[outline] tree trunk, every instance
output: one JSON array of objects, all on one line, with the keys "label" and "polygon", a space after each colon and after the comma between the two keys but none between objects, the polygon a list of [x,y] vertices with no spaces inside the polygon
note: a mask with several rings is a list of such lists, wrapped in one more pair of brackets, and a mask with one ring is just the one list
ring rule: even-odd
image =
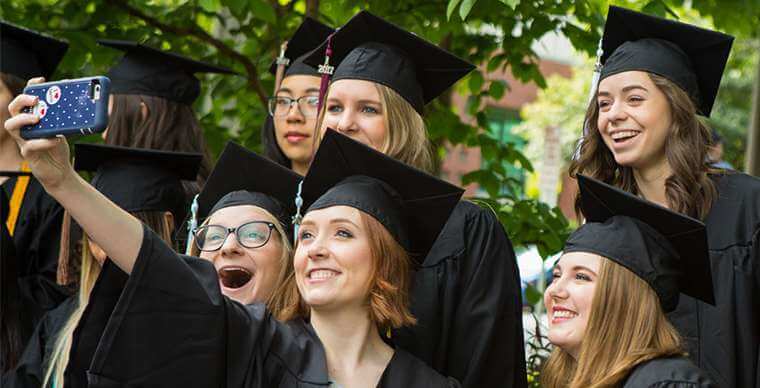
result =
[{"label": "tree trunk", "polygon": [[760,176],[760,58],[758,61],[753,90],[753,100],[749,127],[747,137],[747,146],[745,166],[745,170],[749,175]]},{"label": "tree trunk", "polygon": [[305,15],[315,19],[319,19],[319,0],[306,0],[306,10]]}]

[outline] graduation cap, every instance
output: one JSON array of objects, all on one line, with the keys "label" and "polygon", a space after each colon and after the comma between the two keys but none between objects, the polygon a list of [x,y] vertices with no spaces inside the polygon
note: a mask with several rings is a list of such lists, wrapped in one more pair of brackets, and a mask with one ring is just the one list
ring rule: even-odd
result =
[{"label": "graduation cap", "polygon": [[289,229],[291,218],[295,211],[294,201],[299,184],[302,179],[300,175],[233,142],[228,142],[197,200],[198,206],[198,219],[204,219],[218,210],[233,206],[249,205],[261,207],[267,211],[280,221],[285,230]]},{"label": "graduation cap", "polygon": [[656,291],[665,312],[675,310],[680,292],[714,305],[713,286],[705,225],[696,219],[680,214],[604,183],[578,174],[582,210],[587,222],[575,231],[566,241],[565,252],[588,252],[598,254],[623,266],[647,282]]},{"label": "graduation cap", "polygon": [[365,212],[379,221],[404,249],[416,258],[424,258],[436,239],[464,191],[460,188],[401,162],[332,130],[328,129],[325,134],[303,183],[302,198],[309,211],[340,205],[349,206]]},{"label": "graduation cap", "polygon": [[[361,11],[336,32],[330,41],[331,49],[330,61],[338,64],[333,73],[332,81],[343,79],[358,79],[380,83],[394,90],[410,103],[418,113],[422,114],[423,107],[475,68],[472,64],[403,29],[392,24],[366,11]],[[324,63],[328,42],[324,42],[304,59],[307,64],[317,67]]]},{"label": "graduation cap", "polygon": [[0,72],[14,75],[24,80],[41,76],[50,79],[56,68],[64,56],[68,48],[68,43],[37,32],[2,21],[0,21]]},{"label": "graduation cap", "polygon": [[621,72],[634,70],[645,71],[659,75],[675,83],[690,95],[698,108],[700,114],[709,117],[734,38],[729,35],[674,21],[648,15],[623,8],[610,6],[602,42],[601,79]]},{"label": "graduation cap", "polygon": [[107,74],[111,81],[111,94],[140,94],[154,96],[189,105],[200,95],[200,82],[193,73],[206,73],[237,74],[232,70],[198,61],[173,53],[160,50],[132,41],[108,40],[97,40],[101,45],[124,51],[125,54],[118,64],[112,67]]},{"label": "graduation cap", "polygon": [[334,29],[310,17],[306,17],[291,38],[288,40],[286,49],[279,58],[272,63],[269,70],[271,74],[275,74],[279,63],[284,63],[286,66],[285,76],[296,75],[310,75],[319,77],[320,75],[315,68],[304,63],[303,60],[307,54],[316,48],[326,40],[328,36],[334,32]]},{"label": "graduation cap", "polygon": [[198,153],[173,152],[93,144],[75,144],[75,170],[96,172],[91,182],[95,188],[121,208],[129,212],[152,211],[170,211],[173,215],[176,223],[184,219],[186,203],[186,195],[180,180],[195,180],[203,156]]}]

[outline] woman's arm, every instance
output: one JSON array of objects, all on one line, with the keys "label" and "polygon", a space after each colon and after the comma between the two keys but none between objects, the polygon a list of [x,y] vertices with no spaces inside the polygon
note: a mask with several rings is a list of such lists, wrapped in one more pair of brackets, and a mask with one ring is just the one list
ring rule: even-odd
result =
[{"label": "woman's arm", "polygon": [[[125,272],[130,273],[140,248],[143,236],[142,223],[115,205],[85,181],[74,171],[70,161],[68,142],[63,138],[25,140],[20,137],[20,130],[23,126],[36,124],[39,120],[35,115],[21,112],[23,108],[35,106],[37,97],[22,94],[16,97],[9,105],[10,119],[5,122],[5,128],[19,145],[23,157],[29,162],[32,172],[48,193],[64,207],[96,243],[101,246],[111,259]],[[44,82],[42,78],[31,79],[29,84]]]}]

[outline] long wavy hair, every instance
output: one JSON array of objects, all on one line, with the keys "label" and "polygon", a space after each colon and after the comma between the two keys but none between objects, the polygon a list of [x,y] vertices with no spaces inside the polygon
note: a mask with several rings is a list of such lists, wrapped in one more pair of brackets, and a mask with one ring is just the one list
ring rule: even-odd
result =
[{"label": "long wavy hair", "polygon": [[682,351],[681,340],[675,328],[671,325],[662,309],[655,291],[643,280],[624,267],[607,259],[602,259],[597,285],[592,300],[592,306],[588,323],[577,360],[559,347],[555,347],[541,373],[541,386],[545,388],[608,388],[617,387],[637,365],[656,358],[686,355]]},{"label": "long wavy hair", "polygon": [[[206,145],[202,129],[191,106],[175,102],[159,97],[143,95],[136,95],[114,94],[112,110],[109,119],[109,127],[105,142],[110,145],[171,151],[203,153],[203,158],[199,171],[195,187],[185,185],[186,191],[195,194],[204,184],[212,169],[210,153]],[[147,117],[143,117],[141,103],[148,111]]]},{"label": "long wavy hair", "polygon": [[[719,172],[710,167],[707,156],[711,138],[711,131],[697,114],[697,108],[693,101],[683,89],[664,77],[648,73],[652,81],[665,95],[671,112],[672,123],[665,147],[666,158],[673,172],[666,180],[665,187],[668,205],[672,210],[703,220],[707,215],[718,194],[715,184],[708,174]],[[579,158],[571,163],[570,172],[571,177],[583,174],[616,186],[630,193],[640,194],[634,177],[633,168],[620,165],[616,162],[612,153],[602,139],[598,126],[599,107],[595,99],[589,103],[585,118],[589,130],[582,140]],[[576,213],[581,214],[579,199],[576,196]]]},{"label": "long wavy hair", "polygon": [[[90,294],[101,271],[101,265],[93,256],[89,248],[89,241],[86,235],[82,235],[81,264],[79,275],[79,291],[77,295],[77,306],[56,336],[55,343],[51,354],[46,356],[45,372],[42,387],[52,386],[51,382],[56,382],[55,388],[64,388],[64,373],[69,361],[69,357],[74,332],[89,302]],[[174,227],[164,216],[164,212],[136,212],[132,214],[154,231],[168,244],[172,246],[172,235]]]},{"label": "long wavy hair", "polygon": [[[430,141],[427,136],[427,129],[423,118],[407,101],[391,88],[378,83],[373,83],[378,91],[383,109],[384,124],[388,130],[388,134],[380,151],[389,156],[406,164],[428,172],[433,172],[433,160]],[[321,141],[321,129],[328,103],[324,102],[315,130],[316,145]],[[329,88],[325,95],[329,96]]]}]

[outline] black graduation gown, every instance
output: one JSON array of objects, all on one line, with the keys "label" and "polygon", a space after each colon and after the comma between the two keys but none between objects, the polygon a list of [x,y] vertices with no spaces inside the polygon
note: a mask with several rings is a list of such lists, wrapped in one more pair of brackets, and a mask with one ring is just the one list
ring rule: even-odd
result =
[{"label": "black graduation gown", "polygon": [[418,321],[417,325],[394,332],[394,342],[444,375],[450,376],[462,382],[463,387],[473,388],[488,387],[511,387],[518,388],[527,387],[524,350],[520,278],[514,251],[509,238],[493,212],[466,201],[461,201],[457,205],[431,250],[415,274],[411,296],[411,311]]},{"label": "black graduation gown", "polygon": [[[46,312],[52,310],[71,294],[66,288],[57,285],[56,279],[63,209],[55,200],[46,193],[41,185],[35,178],[31,177],[21,205],[13,237],[19,262],[16,267],[18,272],[19,291],[24,302],[24,306],[32,320],[32,329],[36,326]],[[10,200],[18,178],[12,176],[1,185]]]},{"label": "black graduation gown", "polygon": [[[301,321],[282,323],[275,320],[262,304],[246,306],[230,300],[221,294],[213,265],[207,261],[176,254],[149,228],[145,228],[144,240],[132,272],[100,338],[93,334],[100,329],[89,327],[89,322],[103,320],[92,315],[104,312],[85,310],[83,321],[75,332],[74,341],[79,346],[86,342],[97,343],[87,375],[89,388],[130,386],[153,387],[177,386],[218,387],[323,387],[329,384],[324,351],[319,340],[308,323]],[[456,381],[444,377],[401,349],[397,349],[380,380],[379,387],[458,387]],[[105,266],[91,296],[93,310],[100,309],[100,283],[119,270],[114,266]]]},{"label": "black graduation gown", "polygon": [[677,309],[668,316],[686,341],[688,351],[693,361],[721,387],[760,388],[760,179],[739,173],[729,173],[715,178],[720,196],[712,207],[705,221],[707,232],[716,302],[716,306],[705,304],[682,294]]},{"label": "black graduation gown", "polygon": [[15,369],[8,372],[2,377],[2,388],[12,388],[38,387],[42,385],[52,352],[59,333],[77,306],[77,296],[73,295],[68,298],[57,307],[45,314],[33,332]]},{"label": "black graduation gown", "polygon": [[702,371],[693,364],[688,358],[680,357],[672,358],[660,358],[648,361],[637,366],[629,375],[622,385],[623,388],[718,388],[718,386]]}]

